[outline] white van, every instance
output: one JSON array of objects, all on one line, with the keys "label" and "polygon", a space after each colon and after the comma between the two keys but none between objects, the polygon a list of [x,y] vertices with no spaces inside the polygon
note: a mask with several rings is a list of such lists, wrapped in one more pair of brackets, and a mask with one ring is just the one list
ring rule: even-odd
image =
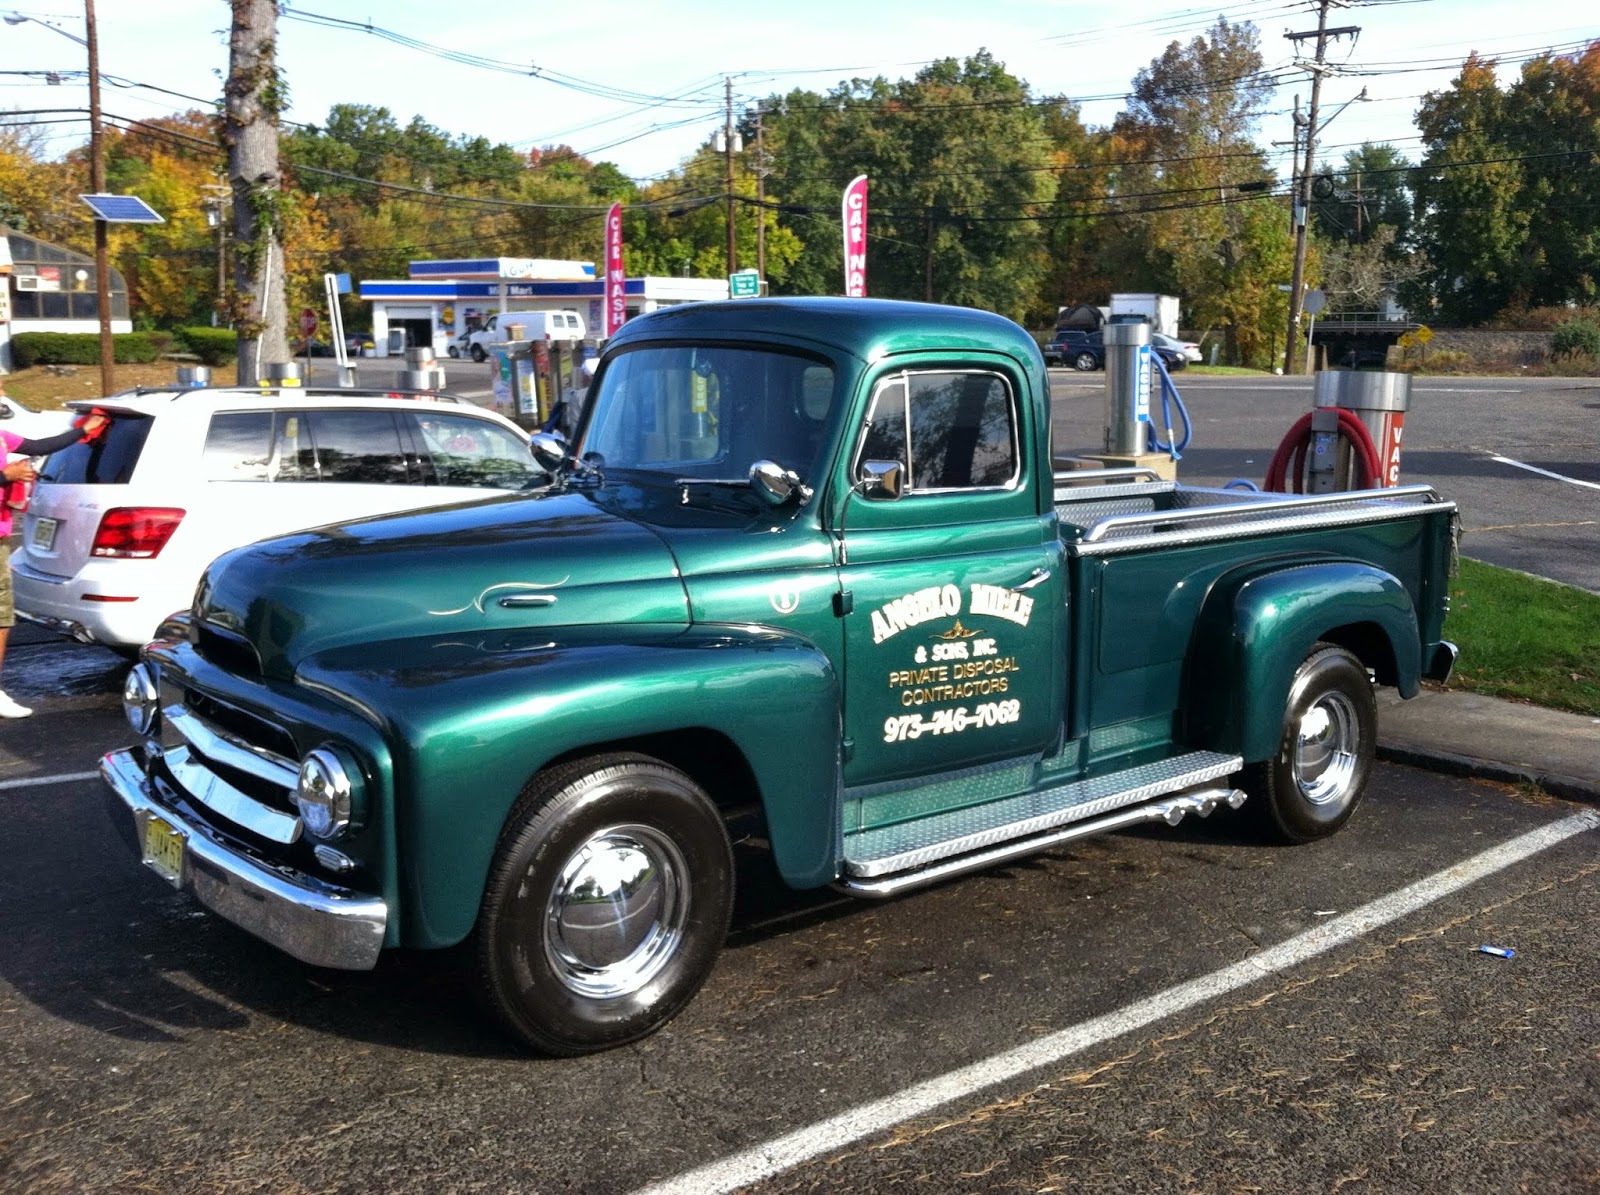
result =
[{"label": "white van", "polygon": [[461,338],[451,349],[452,356],[464,351],[476,361],[483,361],[488,355],[490,345],[508,340],[508,328],[521,326],[520,339],[575,343],[585,340],[586,331],[583,319],[573,310],[558,311],[509,311],[490,315],[484,327]]}]

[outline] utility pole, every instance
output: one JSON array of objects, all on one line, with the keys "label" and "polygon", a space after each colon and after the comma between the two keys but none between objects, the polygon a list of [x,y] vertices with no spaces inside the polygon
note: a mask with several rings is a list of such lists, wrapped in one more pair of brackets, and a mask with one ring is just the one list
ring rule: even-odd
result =
[{"label": "utility pole", "polygon": [[[111,326],[111,286],[108,256],[108,233],[106,221],[96,218],[94,222],[94,246],[96,277],[96,302],[99,331],[100,366],[102,393],[108,395],[115,393],[114,376],[114,353]],[[98,60],[97,27],[93,0],[85,0],[86,37],[90,114],[90,192],[102,195],[106,190]]]},{"label": "utility pole", "polygon": [[755,115],[756,149],[756,215],[757,219],[756,240],[756,264],[758,279],[765,280],[765,247],[764,243],[765,211],[765,201],[764,182],[767,172],[767,164],[764,152],[762,117],[762,110],[758,106]]},{"label": "utility pole", "polygon": [[225,85],[222,139],[227,149],[234,229],[232,318],[238,334],[237,379],[243,385],[265,379],[265,364],[288,362],[287,317],[280,208],[283,198],[279,168],[277,128],[281,90],[275,62],[276,0],[231,0],[232,18],[229,42],[229,74]]},{"label": "utility pole", "polygon": [[726,208],[726,272],[730,275],[736,271],[735,208],[733,163],[734,142],[731,75],[725,79],[725,121],[723,143],[725,174]]},{"label": "utility pole", "polygon": [[1305,132],[1304,158],[1292,201],[1295,241],[1292,275],[1290,284],[1288,326],[1284,357],[1283,374],[1295,373],[1296,343],[1301,305],[1303,300],[1308,218],[1317,134],[1317,123],[1322,79],[1326,66],[1326,49],[1329,39],[1359,33],[1359,27],[1349,26],[1329,29],[1327,25],[1328,12],[1336,0],[1319,0],[1317,29],[1313,32],[1286,33],[1285,38],[1295,43],[1314,38],[1316,44],[1313,64],[1307,67],[1313,76]]},{"label": "utility pole", "polygon": [[225,182],[216,184],[207,184],[201,189],[206,193],[201,205],[205,208],[208,222],[216,231],[216,297],[212,318],[212,327],[218,326],[226,316],[227,278],[227,260],[226,245],[228,214],[227,201],[231,188]]}]

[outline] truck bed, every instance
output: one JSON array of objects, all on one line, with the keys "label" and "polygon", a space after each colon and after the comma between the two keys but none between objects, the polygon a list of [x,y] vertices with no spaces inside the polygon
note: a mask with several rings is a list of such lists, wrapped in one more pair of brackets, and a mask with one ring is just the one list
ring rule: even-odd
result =
[{"label": "truck bed", "polygon": [[1454,511],[1453,503],[1444,503],[1430,486],[1416,486],[1316,495],[1293,495],[1229,489],[1184,486],[1170,481],[1138,479],[1145,470],[1087,470],[1056,474],[1054,502],[1064,540],[1077,546],[1081,554],[1103,555],[1150,546],[1236,538],[1323,526],[1344,526],[1426,512]]}]

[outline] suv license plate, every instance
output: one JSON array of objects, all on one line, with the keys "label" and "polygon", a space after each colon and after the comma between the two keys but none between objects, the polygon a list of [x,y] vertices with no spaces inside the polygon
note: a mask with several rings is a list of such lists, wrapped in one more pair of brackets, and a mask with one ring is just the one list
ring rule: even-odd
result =
[{"label": "suv license plate", "polygon": [[35,521],[31,538],[31,547],[43,551],[49,551],[53,546],[53,541],[57,531],[58,523],[56,519],[44,517],[38,517]]},{"label": "suv license plate", "polygon": [[142,861],[175,886],[181,886],[183,855],[185,836],[164,820],[154,815],[147,815],[143,827],[141,846]]}]

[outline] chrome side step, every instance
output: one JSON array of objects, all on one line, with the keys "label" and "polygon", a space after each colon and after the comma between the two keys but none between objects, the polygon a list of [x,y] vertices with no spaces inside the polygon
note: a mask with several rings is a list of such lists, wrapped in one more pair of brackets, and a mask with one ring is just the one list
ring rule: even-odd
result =
[{"label": "chrome side step", "polygon": [[917,869],[939,860],[969,853],[1146,802],[1161,796],[1213,784],[1243,768],[1241,757],[1206,751],[1196,751],[1128,769],[878,827],[847,833],[843,839],[844,873],[857,877],[872,877]]},{"label": "chrome side step", "polygon": [[874,880],[847,875],[832,886],[849,895],[870,899],[885,899],[910,890],[985,869],[1021,857],[1031,855],[1060,844],[1158,820],[1174,826],[1189,814],[1206,817],[1223,803],[1236,810],[1246,801],[1246,794],[1240,789],[1224,787],[1198,790],[1121,811],[1105,817],[1072,823],[1062,828],[1007,841],[1001,845]]}]

